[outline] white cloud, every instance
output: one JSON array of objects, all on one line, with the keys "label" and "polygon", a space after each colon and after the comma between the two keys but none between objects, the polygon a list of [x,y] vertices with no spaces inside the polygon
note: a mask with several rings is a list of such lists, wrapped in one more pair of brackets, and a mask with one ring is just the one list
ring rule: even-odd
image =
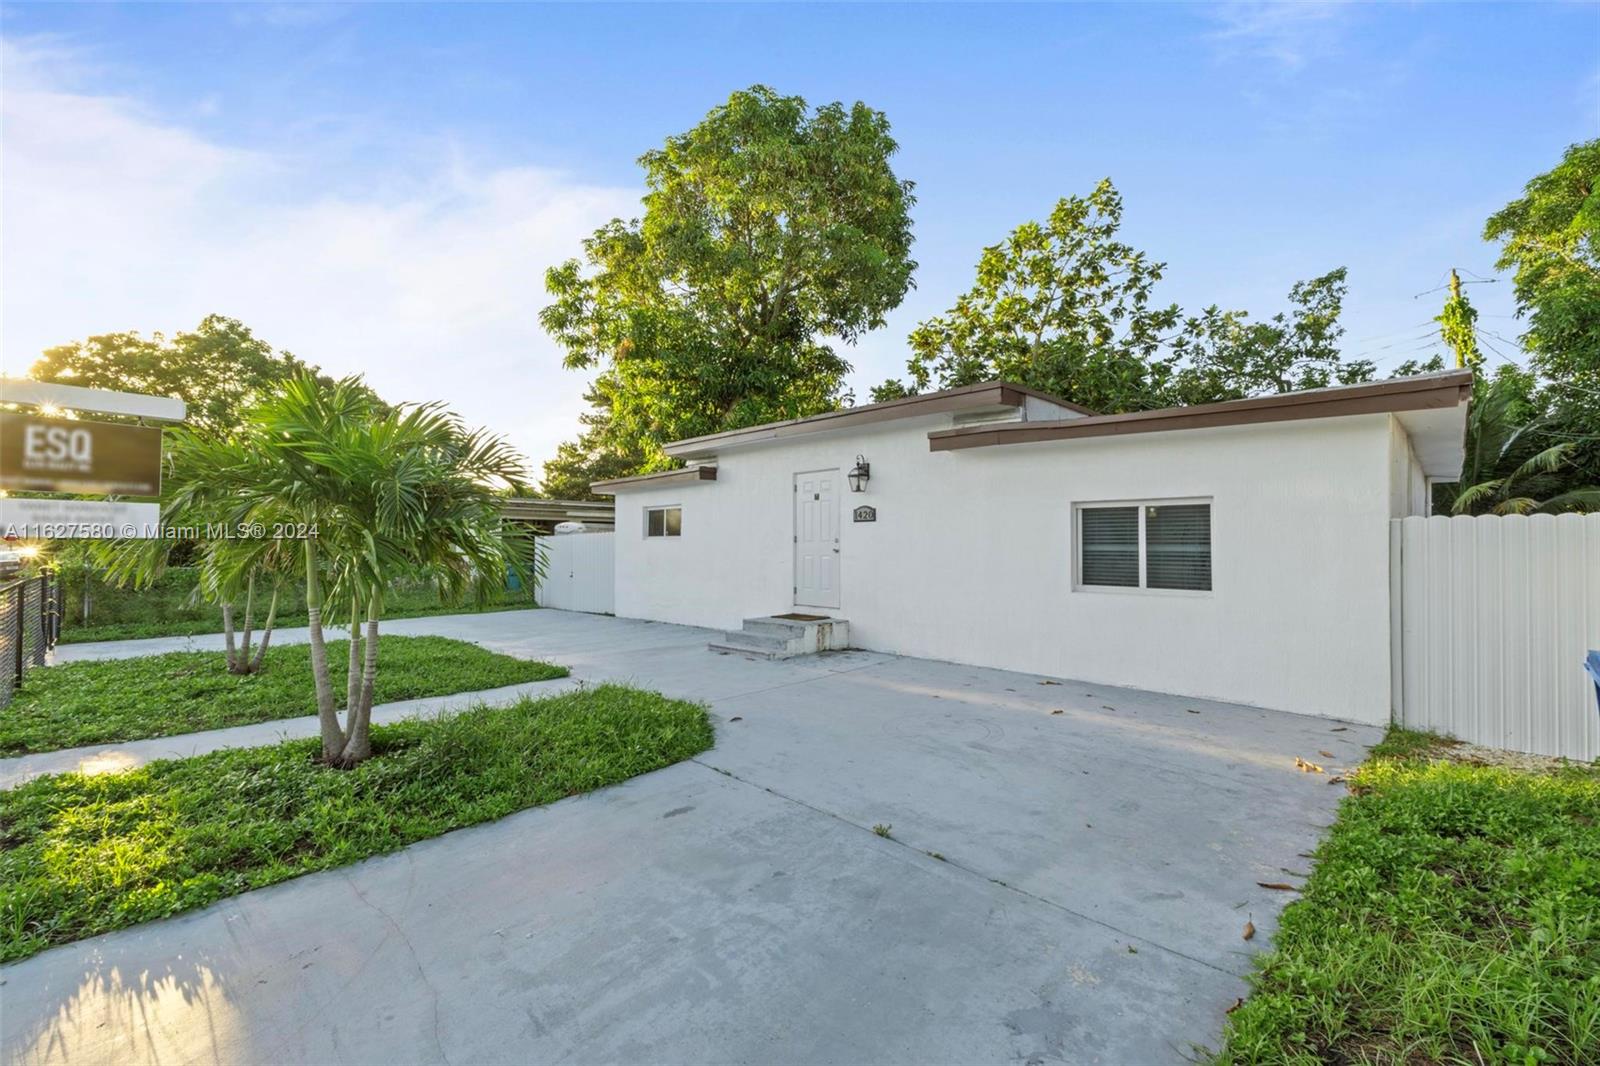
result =
[{"label": "white cloud", "polygon": [[5,66],[3,184],[0,188],[4,333],[0,356],[7,373],[20,373],[49,345],[115,330],[175,332],[214,312],[239,318],[270,342],[338,374],[361,372],[387,399],[444,401],[469,421],[504,433],[538,465],[575,431],[585,380],[560,366],[560,353],[537,325],[545,268],[577,252],[581,239],[609,217],[636,213],[638,191],[589,185],[539,166],[484,167],[448,152],[373,176],[364,194],[351,194],[349,176],[340,174],[342,193],[300,192],[325,158],[343,158],[338,145],[306,145],[289,155],[215,143],[125,98],[80,89],[65,80],[70,55],[40,41],[0,42]]},{"label": "white cloud", "polygon": [[1348,4],[1305,0],[1301,2],[1233,2],[1216,5],[1209,14],[1220,26],[1211,36],[1226,52],[1268,59],[1287,69],[1298,69],[1312,56],[1326,52],[1334,45],[1344,15],[1352,9]]}]

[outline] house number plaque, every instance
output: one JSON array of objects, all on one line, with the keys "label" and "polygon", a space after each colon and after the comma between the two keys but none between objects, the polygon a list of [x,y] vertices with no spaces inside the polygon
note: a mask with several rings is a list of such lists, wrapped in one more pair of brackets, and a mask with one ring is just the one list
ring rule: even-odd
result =
[{"label": "house number plaque", "polygon": [[855,508],[853,512],[853,521],[858,523],[865,522],[876,522],[876,508],[869,505],[863,505]]}]

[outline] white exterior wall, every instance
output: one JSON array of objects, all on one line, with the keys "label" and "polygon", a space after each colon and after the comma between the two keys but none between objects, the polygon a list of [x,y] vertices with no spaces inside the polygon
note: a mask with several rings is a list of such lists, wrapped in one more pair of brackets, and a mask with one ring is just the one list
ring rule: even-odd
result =
[{"label": "white exterior wall", "polygon": [[[1395,454],[1394,420],[1385,414],[1336,419],[930,452],[926,433],[949,424],[948,416],[904,420],[868,428],[732,449],[718,457],[718,481],[619,492],[616,499],[616,610],[621,615],[735,630],[744,618],[793,609],[792,475],[800,470],[849,469],[859,452],[872,463],[868,491],[841,495],[841,602],[834,614],[849,620],[853,645],[870,649],[1206,697],[1377,723],[1390,720],[1388,523],[1411,473]],[[1197,497],[1212,499],[1213,592],[1074,591],[1073,505],[1082,502]],[[645,539],[643,508],[667,503],[684,509],[681,538]],[[853,523],[849,511],[862,503],[878,508],[876,523]]]},{"label": "white exterior wall", "polygon": [[1429,485],[1421,464],[1417,458],[1409,436],[1396,418],[1390,417],[1389,422],[1390,446],[1390,517],[1427,516],[1429,508]]}]

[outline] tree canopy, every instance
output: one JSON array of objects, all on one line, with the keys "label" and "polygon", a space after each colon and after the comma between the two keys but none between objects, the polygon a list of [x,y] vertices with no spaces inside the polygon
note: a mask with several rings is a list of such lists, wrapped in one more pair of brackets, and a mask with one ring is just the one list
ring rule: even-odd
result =
[{"label": "tree canopy", "polygon": [[597,369],[583,435],[546,468],[545,488],[573,495],[592,478],[666,467],[660,445],[669,440],[830,410],[839,405],[849,364],[825,340],[851,341],[882,323],[911,286],[911,183],[898,179],[889,163],[897,148],[885,116],[861,103],[809,108],[805,101],[759,85],[734,94],[693,128],[640,157],[647,184],[642,220],[613,219],[584,242],[583,255],[548,270],[545,285],[554,302],[541,311],[541,323],[563,348],[569,369]]},{"label": "tree canopy", "polygon": [[1570,146],[1556,167],[1529,180],[1522,194],[1486,222],[1484,238],[1501,243],[1498,267],[1512,271],[1519,315],[1526,317],[1527,326],[1519,341],[1529,354],[1529,365],[1542,380],[1542,402],[1551,416],[1556,436],[1573,444],[1570,469],[1573,478],[1591,483],[1600,482],[1600,139]]},{"label": "tree canopy", "polygon": [[188,424],[208,432],[227,432],[241,425],[244,411],[300,372],[317,371],[288,352],[277,351],[238,320],[215,314],[205,317],[194,331],[182,331],[168,338],[158,331],[147,338],[134,331],[98,335],[47,349],[28,373],[35,380],[88,387],[178,397],[186,402]]},{"label": "tree canopy", "polygon": [[1214,306],[1187,318],[1177,305],[1157,302],[1154,291],[1166,267],[1118,238],[1123,212],[1122,198],[1108,178],[1087,195],[1060,199],[1045,222],[1027,222],[981,254],[974,286],[946,313],[923,322],[910,334],[910,387],[893,380],[873,390],[879,401],[930,387],[946,388],[999,378],[1038,388],[1104,413],[1206,402],[1371,379],[1376,369],[1371,362],[1342,360],[1339,318],[1346,289],[1343,267],[1292,286],[1289,310],[1262,321]]},{"label": "tree canopy", "polygon": [[[1107,178],[1086,197],[1061,198],[1044,222],[1023,222],[1003,241],[982,250],[974,286],[946,313],[923,322],[910,335],[909,373],[914,390],[955,387],[1000,378],[1041,389],[1097,410],[1112,411],[1144,407],[1165,388],[1171,369],[1158,358],[1165,335],[1180,323],[1179,307],[1152,304],[1152,292],[1165,267],[1116,238],[1123,212],[1121,196]],[[886,399],[894,387],[880,388],[875,395]]]}]

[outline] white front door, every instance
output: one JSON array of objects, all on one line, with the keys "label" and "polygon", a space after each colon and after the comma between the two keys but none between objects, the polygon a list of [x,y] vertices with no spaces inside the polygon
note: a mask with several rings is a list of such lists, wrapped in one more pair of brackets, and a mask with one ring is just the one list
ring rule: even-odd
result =
[{"label": "white front door", "polygon": [[794,474],[794,499],[795,605],[836,608],[839,604],[839,516],[836,490],[839,474],[837,469]]}]

